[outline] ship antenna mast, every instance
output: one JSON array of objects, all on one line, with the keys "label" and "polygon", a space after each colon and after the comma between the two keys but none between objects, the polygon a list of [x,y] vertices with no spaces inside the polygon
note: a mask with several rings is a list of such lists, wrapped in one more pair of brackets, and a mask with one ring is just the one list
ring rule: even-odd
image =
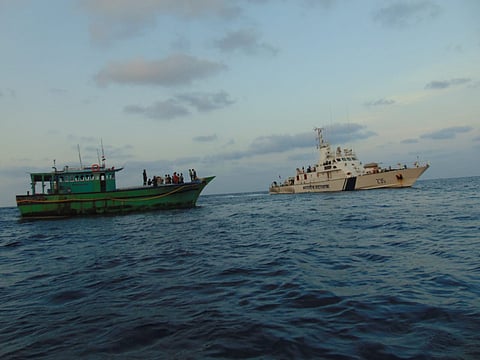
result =
[{"label": "ship antenna mast", "polygon": [[80,168],[84,168],[83,167],[81,156],[79,144],[77,144],[78,156],[79,156]]},{"label": "ship antenna mast", "polygon": [[105,162],[106,158],[105,160],[104,150],[103,143],[103,139],[101,139],[101,143],[102,157],[102,168],[106,167],[105,166]]},{"label": "ship antenna mast", "polygon": [[317,148],[321,149],[319,148],[323,147],[324,143],[322,132],[322,128],[317,128],[317,127],[313,129],[317,132],[317,143],[318,141]]}]

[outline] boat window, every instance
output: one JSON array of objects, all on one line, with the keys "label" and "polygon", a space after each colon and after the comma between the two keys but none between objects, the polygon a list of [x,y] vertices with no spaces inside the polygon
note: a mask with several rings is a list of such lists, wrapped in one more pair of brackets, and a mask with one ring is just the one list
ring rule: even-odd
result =
[{"label": "boat window", "polygon": [[63,182],[64,180],[63,176],[60,176],[59,179],[60,182]]},{"label": "boat window", "polygon": [[78,175],[76,176],[75,177],[75,181],[78,181],[79,179]]},{"label": "boat window", "polygon": [[346,158],[344,157],[341,158],[343,159],[341,160],[346,161]]},{"label": "boat window", "polygon": [[84,181],[84,177],[82,174],[80,177],[80,181]]}]

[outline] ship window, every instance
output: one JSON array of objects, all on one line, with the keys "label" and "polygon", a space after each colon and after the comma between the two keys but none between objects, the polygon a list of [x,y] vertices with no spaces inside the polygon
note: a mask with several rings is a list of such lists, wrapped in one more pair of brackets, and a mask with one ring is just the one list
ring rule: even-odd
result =
[{"label": "ship window", "polygon": [[338,160],[336,161],[341,162],[341,159],[339,158],[336,159]]},{"label": "ship window", "polygon": [[79,179],[79,177],[77,176],[75,176],[75,181],[78,181]]},{"label": "ship window", "polygon": [[80,181],[84,181],[84,177],[82,174],[80,177]]},{"label": "ship window", "polygon": [[59,177],[59,181],[62,182],[64,181],[64,179],[61,175],[61,177]]},{"label": "ship window", "polygon": [[341,158],[343,159],[341,160],[346,161],[346,158],[344,157]]}]

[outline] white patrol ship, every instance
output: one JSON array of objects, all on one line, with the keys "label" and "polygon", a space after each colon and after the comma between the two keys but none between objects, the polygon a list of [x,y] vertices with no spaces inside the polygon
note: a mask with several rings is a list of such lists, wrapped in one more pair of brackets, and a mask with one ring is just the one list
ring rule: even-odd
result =
[{"label": "white patrol ship", "polygon": [[351,149],[342,150],[339,146],[334,153],[329,143],[324,141],[321,128],[316,128],[319,153],[319,161],[315,166],[296,170],[296,176],[290,177],[282,183],[273,182],[268,190],[272,194],[285,194],[315,192],[349,191],[385,188],[394,188],[411,187],[422,174],[428,169],[429,165],[415,162],[413,167],[402,166],[382,168],[376,163],[362,164]]}]

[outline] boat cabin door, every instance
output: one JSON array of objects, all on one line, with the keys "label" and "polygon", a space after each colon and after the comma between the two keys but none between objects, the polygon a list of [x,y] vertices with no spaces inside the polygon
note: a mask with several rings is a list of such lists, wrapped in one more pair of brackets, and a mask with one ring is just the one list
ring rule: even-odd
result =
[{"label": "boat cabin door", "polygon": [[106,190],[106,177],[105,173],[101,173],[100,176],[100,190],[101,192],[105,192]]}]

